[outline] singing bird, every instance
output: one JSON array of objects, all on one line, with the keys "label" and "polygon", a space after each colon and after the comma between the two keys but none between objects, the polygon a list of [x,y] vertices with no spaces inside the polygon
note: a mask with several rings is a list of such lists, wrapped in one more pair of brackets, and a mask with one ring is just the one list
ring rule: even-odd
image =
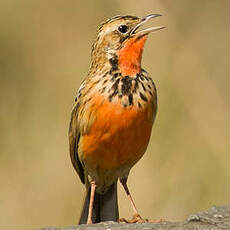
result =
[{"label": "singing bird", "polygon": [[149,33],[165,28],[161,26],[148,28],[141,30],[139,28],[148,21],[162,15],[156,14],[152,14],[142,18],[134,16],[115,16],[103,23],[99,28],[96,40],[92,47],[90,71],[78,90],[73,110],[71,116],[71,120],[69,130],[69,142],[71,161],[80,178],[81,182],[86,185],[86,195],[80,219],[79,224],[86,224],[95,223],[103,221],[118,221],[119,217],[117,197],[117,181],[120,181],[131,203],[134,213],[134,218],[129,222],[142,222],[143,220],[139,214],[129,191],[127,184],[127,179],[131,168],[138,162],[145,152],[149,142],[152,128],[157,112],[157,92],[153,81],[147,72],[141,68],[141,63],[143,48]]}]

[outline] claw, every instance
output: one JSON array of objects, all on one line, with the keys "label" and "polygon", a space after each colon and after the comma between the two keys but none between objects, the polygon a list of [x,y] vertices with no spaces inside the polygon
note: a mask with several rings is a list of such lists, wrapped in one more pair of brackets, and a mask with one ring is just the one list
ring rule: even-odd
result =
[{"label": "claw", "polygon": [[143,219],[139,214],[135,214],[131,220],[127,220],[124,218],[122,218],[118,221],[120,222],[127,223],[131,223],[129,224],[134,223],[145,223],[149,221],[147,219]]},{"label": "claw", "polygon": [[124,218],[120,218],[119,221],[119,223],[126,223],[130,224],[135,223],[160,223],[164,221],[163,219],[158,219],[154,220],[144,219],[138,214],[135,214],[131,220],[128,220]]}]

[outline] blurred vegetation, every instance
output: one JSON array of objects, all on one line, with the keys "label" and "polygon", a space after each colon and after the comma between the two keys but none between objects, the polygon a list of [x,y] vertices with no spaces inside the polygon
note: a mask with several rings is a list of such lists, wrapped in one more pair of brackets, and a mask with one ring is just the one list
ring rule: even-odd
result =
[{"label": "blurred vegetation", "polygon": [[[149,218],[181,219],[193,212],[206,209],[213,205],[230,204],[229,164],[230,158],[230,64],[230,0],[205,0],[201,1],[183,0],[148,0],[140,2],[136,0],[93,1],[71,0],[67,2],[59,0],[38,1],[18,0],[0,1],[0,54],[1,102],[0,117],[1,125],[0,182],[0,229],[30,229],[46,226],[65,226],[77,223],[84,190],[70,162],[67,136],[69,119],[75,93],[88,70],[90,61],[90,51],[97,26],[107,18],[119,14],[128,14],[142,16],[152,13],[161,13],[165,16],[155,20],[155,25],[166,25],[167,29],[151,35],[146,45],[143,60],[143,66],[151,75],[157,85],[159,97],[159,110],[149,147],[144,157],[131,172],[129,180],[130,188],[142,215]],[[131,217],[131,209],[122,189],[119,190],[121,216]]]}]

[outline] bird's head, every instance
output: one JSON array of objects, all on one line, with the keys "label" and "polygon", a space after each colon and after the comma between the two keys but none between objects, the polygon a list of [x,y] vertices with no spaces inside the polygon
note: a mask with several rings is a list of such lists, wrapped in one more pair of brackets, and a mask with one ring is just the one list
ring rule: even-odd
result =
[{"label": "bird's head", "polygon": [[130,75],[130,76],[134,75],[140,71],[141,67],[141,60],[143,48],[148,34],[161,29],[165,27],[161,26],[153,27],[141,30],[139,28],[144,24],[151,19],[161,16],[160,14],[152,14],[142,18],[140,18],[133,16],[116,16],[108,20],[100,26],[98,32],[96,41],[93,46],[92,55],[92,67],[95,67],[95,63],[97,63],[97,69],[101,65],[105,65],[105,63],[109,63],[113,69],[119,68],[123,76]]}]

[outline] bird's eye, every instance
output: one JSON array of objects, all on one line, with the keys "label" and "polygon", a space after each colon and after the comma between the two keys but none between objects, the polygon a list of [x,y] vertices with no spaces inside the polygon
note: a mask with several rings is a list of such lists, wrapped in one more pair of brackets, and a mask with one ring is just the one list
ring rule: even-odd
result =
[{"label": "bird's eye", "polygon": [[120,25],[118,28],[119,32],[123,33],[124,35],[129,29],[129,27],[125,25]]}]

